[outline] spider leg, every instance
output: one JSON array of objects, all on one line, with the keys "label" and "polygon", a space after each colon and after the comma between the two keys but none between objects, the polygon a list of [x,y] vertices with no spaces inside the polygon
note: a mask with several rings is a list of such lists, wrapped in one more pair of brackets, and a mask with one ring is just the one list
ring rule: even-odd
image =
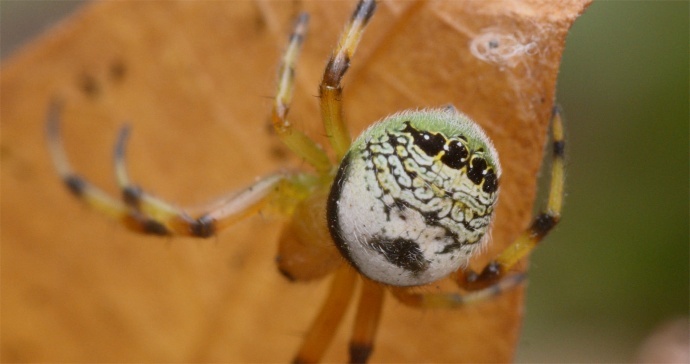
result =
[{"label": "spider leg", "polygon": [[291,150],[321,172],[326,172],[330,170],[331,164],[325,152],[321,147],[299,130],[295,130],[290,122],[286,119],[292,99],[294,87],[294,77],[295,73],[294,68],[303,41],[306,33],[308,18],[308,14],[302,13],[297,20],[292,34],[290,35],[288,47],[283,56],[279,71],[279,80],[278,87],[272,111],[272,121],[275,132],[285,145]]},{"label": "spider leg", "polygon": [[475,291],[462,293],[452,292],[431,293],[415,292],[410,292],[409,287],[390,287],[392,293],[399,301],[406,305],[413,307],[431,309],[454,309],[470,303],[486,300],[514,287],[520,284],[525,279],[525,275],[521,273],[517,273],[503,278],[492,285],[486,287]]},{"label": "spider leg", "polygon": [[144,191],[138,186],[131,183],[128,174],[126,166],[125,157],[126,146],[129,136],[131,130],[129,126],[124,126],[120,131],[114,150],[114,161],[116,181],[121,190],[122,198],[123,202],[129,206],[130,208],[143,214],[159,220],[169,219],[179,214],[176,208],[152,196]]},{"label": "spider leg", "polygon": [[354,325],[353,334],[350,343],[349,363],[366,363],[373,350],[373,342],[376,336],[381,315],[385,293],[384,286],[376,282],[367,279],[363,279],[363,285]]},{"label": "spider leg", "polygon": [[51,155],[56,169],[70,191],[89,206],[122,222],[127,228],[140,233],[159,235],[178,235],[200,237],[208,237],[240,220],[253,214],[270,204],[287,211],[307,195],[315,182],[314,177],[304,174],[277,174],[266,177],[245,189],[228,197],[220,198],[205,207],[194,217],[181,209],[152,196],[130,182],[125,168],[124,153],[129,128],[125,128],[121,131],[115,150],[115,166],[118,183],[122,190],[123,202],[113,198],[74,172],[66,155],[60,133],[60,117],[61,105],[59,101],[53,101],[48,111],[46,130]]},{"label": "spider leg", "polygon": [[357,275],[355,271],[348,266],[342,266],[334,275],[326,300],[322,306],[321,310],[310,327],[296,355],[293,360],[293,363],[315,363],[320,360],[331,341],[341,321],[352,296],[355,287]]},{"label": "spider leg", "polygon": [[536,216],[530,226],[507,248],[494,260],[492,261],[478,274],[469,270],[458,272],[457,281],[460,286],[469,290],[475,290],[490,286],[505,276],[516,263],[529,254],[560,220],[563,196],[563,189],[565,180],[564,159],[565,142],[563,135],[563,125],[560,110],[557,106],[552,113],[552,143],[553,151],[550,187],[547,204],[543,212]]},{"label": "spider leg", "polygon": [[361,0],[342,34],[337,46],[332,55],[326,67],[320,86],[320,104],[322,120],[328,137],[336,155],[336,160],[340,161],[347,152],[351,143],[350,135],[342,115],[342,89],[341,80],[349,67],[350,61],[359,43],[363,31],[376,8],[375,0]]},{"label": "spider leg", "polygon": [[59,115],[62,108],[62,102],[58,100],[53,100],[49,107],[46,126],[46,132],[49,149],[54,166],[68,189],[71,193],[82,200],[89,206],[103,214],[120,221],[129,228],[136,231],[164,235],[164,229],[148,220],[142,215],[131,211],[129,207],[119,200],[115,199],[74,172],[66,155],[60,133],[60,122]]}]

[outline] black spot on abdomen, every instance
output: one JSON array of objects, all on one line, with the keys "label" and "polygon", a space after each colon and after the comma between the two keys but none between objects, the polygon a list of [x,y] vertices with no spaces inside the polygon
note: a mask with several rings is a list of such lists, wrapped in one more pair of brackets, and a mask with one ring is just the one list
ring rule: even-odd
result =
[{"label": "black spot on abdomen", "polygon": [[418,274],[428,269],[429,263],[424,257],[417,243],[408,239],[399,238],[392,240],[385,239],[385,238],[376,237],[368,242],[374,250],[384,256],[387,261],[396,266],[411,272],[414,274]]}]

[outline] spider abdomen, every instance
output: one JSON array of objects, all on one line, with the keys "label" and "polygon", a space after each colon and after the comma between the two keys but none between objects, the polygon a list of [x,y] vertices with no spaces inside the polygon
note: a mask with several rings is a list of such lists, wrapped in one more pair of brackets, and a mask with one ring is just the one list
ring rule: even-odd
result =
[{"label": "spider abdomen", "polygon": [[444,277],[468,263],[469,259],[484,243],[484,237],[490,226],[498,193],[500,167],[495,149],[481,128],[464,115],[451,108],[402,112],[388,117],[369,128],[355,141],[342,162],[330,192],[327,213],[331,236],[345,258],[364,275],[373,280],[396,286],[408,286],[426,284]]}]

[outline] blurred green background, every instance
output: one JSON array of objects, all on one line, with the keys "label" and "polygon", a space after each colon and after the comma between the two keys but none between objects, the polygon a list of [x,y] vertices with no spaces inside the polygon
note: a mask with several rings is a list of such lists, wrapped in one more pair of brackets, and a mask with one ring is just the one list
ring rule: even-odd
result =
[{"label": "blurred green background", "polygon": [[[689,148],[690,70],[690,5],[687,1],[665,2],[600,1],[594,3],[575,24],[569,37],[559,80],[558,99],[564,110],[567,124],[568,167],[567,194],[563,222],[535,254],[532,260],[526,318],[518,358],[519,362],[634,362],[638,346],[652,330],[666,320],[688,316],[689,307],[690,153]],[[79,1],[14,1],[0,0],[0,53],[4,60],[20,43],[79,6]]]},{"label": "blurred green background", "polygon": [[689,306],[689,157],[689,58],[690,53],[689,22],[690,7],[688,2],[623,2],[595,1],[574,26],[568,38],[558,85],[558,99],[564,110],[567,129],[567,193],[563,222],[534,255],[531,268],[526,320],[518,359],[525,362],[544,361],[589,362],[625,362],[634,360],[636,349],[647,334],[664,321],[688,314]]}]

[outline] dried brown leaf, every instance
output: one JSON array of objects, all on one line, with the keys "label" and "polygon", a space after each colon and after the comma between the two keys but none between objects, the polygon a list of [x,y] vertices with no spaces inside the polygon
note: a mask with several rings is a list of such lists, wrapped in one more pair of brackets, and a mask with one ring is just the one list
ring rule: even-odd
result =
[{"label": "dried brown leaf", "polygon": [[[168,240],[136,236],[79,205],[64,191],[51,167],[43,138],[44,115],[51,96],[65,97],[64,135],[73,164],[89,179],[115,192],[110,154],[117,126],[130,120],[134,132],[129,152],[132,177],[158,195],[183,204],[201,202],[253,182],[254,178],[288,164],[299,165],[268,132],[267,124],[277,62],[295,14],[304,8],[312,14],[311,30],[298,69],[297,90],[290,116],[296,125],[323,142],[315,93],[326,59],[353,6],[353,2],[137,2],[94,3],[4,64],[0,78],[2,134],[2,361],[258,361],[286,361],[291,358],[323,297],[324,284],[290,284],[279,275],[273,263],[280,221],[257,217],[220,234],[216,241]],[[357,133],[374,121],[399,109],[429,107],[452,103],[478,121],[493,138],[505,170],[491,248],[475,264],[480,266],[514,239],[529,222],[558,68],[567,30],[589,1],[533,1],[521,2],[382,2],[345,80],[345,109],[352,132]],[[457,311],[422,311],[410,309],[389,298],[372,361],[511,361],[515,351],[522,313],[522,289]],[[352,313],[327,354],[326,361],[344,361]]]}]

